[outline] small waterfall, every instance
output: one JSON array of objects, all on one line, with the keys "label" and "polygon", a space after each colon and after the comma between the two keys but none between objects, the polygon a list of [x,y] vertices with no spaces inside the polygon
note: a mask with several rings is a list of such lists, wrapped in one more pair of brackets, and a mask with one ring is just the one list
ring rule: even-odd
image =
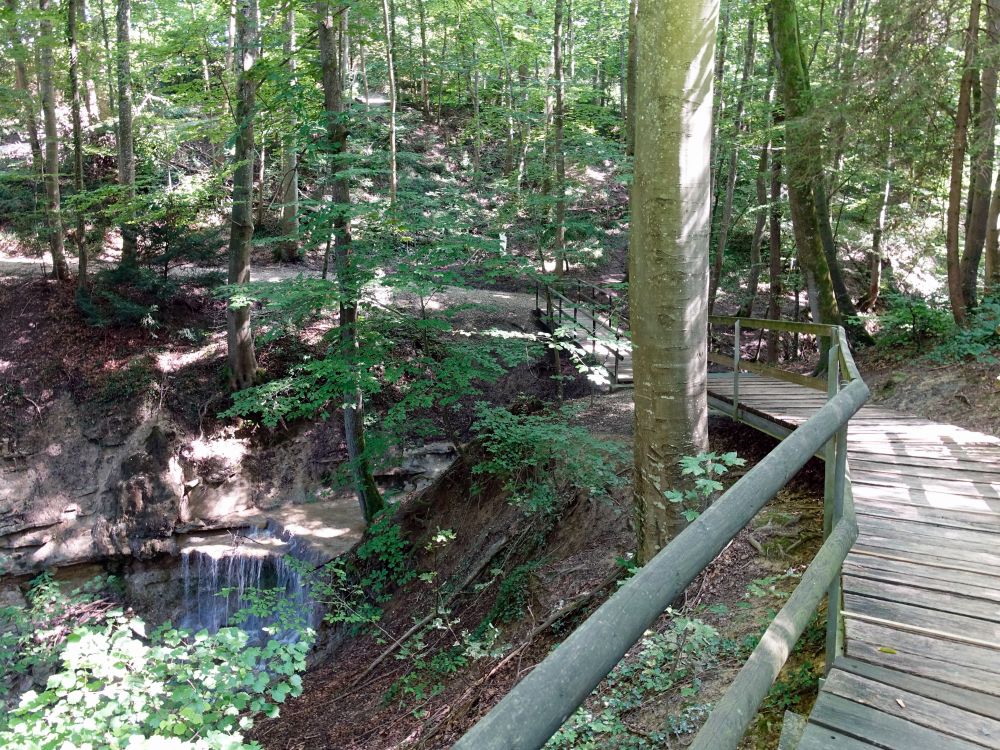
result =
[{"label": "small waterfall", "polygon": [[[245,598],[250,591],[277,592],[276,603],[280,611],[299,617],[306,626],[315,628],[320,622],[321,610],[311,599],[302,573],[288,558],[309,563],[309,569],[316,565],[315,552],[294,538],[269,524],[263,529],[251,528],[238,537],[227,533],[192,537],[181,551],[181,572],[183,583],[183,610],[178,624],[182,628],[194,633],[204,628],[213,633],[230,623],[230,619],[240,610],[249,608],[252,603]],[[270,637],[263,628],[276,625],[276,615],[263,616],[255,612],[238,625],[250,635],[251,641],[263,641]],[[279,636],[283,639],[294,639],[298,633],[287,631]]]}]

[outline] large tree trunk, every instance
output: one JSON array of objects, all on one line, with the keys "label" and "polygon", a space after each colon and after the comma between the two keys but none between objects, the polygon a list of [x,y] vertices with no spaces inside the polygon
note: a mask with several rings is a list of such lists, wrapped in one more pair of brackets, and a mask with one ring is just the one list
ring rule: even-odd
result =
[{"label": "large tree trunk", "polygon": [[741,80],[733,123],[723,210],[719,228],[713,265],[711,269],[709,291],[709,315],[713,313],[718,288],[723,268],[724,255],[732,220],[734,193],[738,169],[739,139],[743,126],[743,117],[753,66],[755,47],[755,20],[752,16],[748,22],[748,26]]},{"label": "large tree trunk", "polygon": [[53,30],[51,21],[49,0],[39,0],[41,16],[39,28],[41,38],[39,51],[41,100],[44,119],[45,141],[44,176],[47,199],[46,211],[48,230],[48,240],[53,263],[53,277],[60,280],[68,279],[69,273],[65,257],[59,176],[59,149],[55,103],[55,90],[53,80],[54,57],[52,48]]},{"label": "large tree trunk", "polygon": [[979,269],[987,233],[992,181],[996,117],[997,67],[995,55],[1000,49],[1000,0],[987,0],[988,32],[988,44],[983,56],[987,63],[982,72],[980,102],[975,134],[973,139],[970,196],[971,209],[965,236],[965,245],[960,264],[962,293],[967,310],[972,310],[977,305],[977,285]]},{"label": "large tree trunk", "polygon": [[969,25],[967,33],[963,66],[963,74],[960,85],[953,138],[946,234],[946,252],[949,298],[955,322],[961,326],[966,322],[967,305],[964,293],[961,263],[959,252],[959,236],[962,202],[963,175],[968,135],[968,127],[971,110],[971,95],[973,79],[975,75],[974,61],[976,57],[980,10],[980,0],[972,0]]},{"label": "large tree trunk", "polygon": [[[252,208],[254,173],[254,121],[256,86],[254,67],[260,53],[259,31],[257,24],[257,0],[240,0],[236,18],[236,51],[237,81],[235,114],[237,130],[235,141],[231,223],[230,228],[228,284],[241,285],[250,283],[251,243],[254,229]],[[227,342],[231,385],[237,391],[254,385],[257,378],[257,365],[251,321],[251,305],[245,304],[238,307],[230,306],[227,310]]]},{"label": "large tree trunk", "polygon": [[[350,187],[344,162],[336,158],[332,160],[330,198],[344,210],[336,211],[334,222],[335,260],[340,298],[339,342],[342,355],[354,361],[357,355],[357,321],[359,284],[358,271],[353,255],[351,227],[348,209],[351,201]],[[347,6],[338,6],[339,25],[334,19],[334,13],[329,0],[317,0],[319,54],[327,125],[327,147],[334,155],[343,155],[347,149],[347,129],[342,117],[345,110],[343,91],[343,66],[338,50],[338,25],[340,29],[340,44],[346,46]],[[374,480],[365,444],[362,392],[358,386],[345,391],[343,412],[345,440],[356,490],[364,517],[368,521],[385,506]],[[386,29],[392,34],[386,13]]]},{"label": "large tree trunk", "polygon": [[[67,17],[67,33],[69,48],[71,111],[73,138],[73,168],[74,189],[78,200],[84,191],[83,166],[83,145],[81,111],[80,62],[79,57],[78,24],[82,0],[68,0]],[[87,288],[87,275],[88,255],[87,251],[85,221],[82,209],[78,208],[76,212],[76,242],[78,253],[78,287]]]},{"label": "large tree trunk", "polygon": [[138,262],[136,228],[128,217],[131,212],[135,194],[135,162],[133,132],[132,89],[130,62],[130,28],[131,0],[118,0],[117,13],[117,51],[118,117],[117,139],[119,183],[123,189],[123,198],[129,204],[126,214],[126,218],[121,225],[122,243],[122,254],[121,261],[123,265],[134,265]]},{"label": "large tree trunk", "polygon": [[554,241],[553,249],[555,260],[555,270],[558,275],[566,271],[565,239],[566,194],[565,185],[565,157],[563,144],[564,134],[564,93],[562,40],[564,0],[555,0],[553,47],[555,101],[554,116],[554,153],[556,172],[554,188],[555,192]]},{"label": "large tree trunk", "polygon": [[43,172],[43,159],[41,143],[39,137],[35,102],[30,88],[26,62],[27,56],[18,23],[18,9],[16,0],[5,0],[10,17],[10,40],[15,73],[14,87],[21,102],[21,121],[27,136],[32,156],[33,168],[37,175]]},{"label": "large tree trunk", "polygon": [[393,25],[395,17],[390,13],[389,0],[382,0],[383,21],[386,40],[386,60],[388,76],[388,92],[390,112],[389,129],[389,167],[390,171],[389,178],[390,206],[394,206],[396,201],[397,185],[397,178],[396,115],[396,83],[394,57],[394,43],[395,37]]},{"label": "large tree trunk", "polygon": [[712,136],[712,61],[717,21],[717,3],[712,0],[686,0],[682,2],[644,2],[638,21],[638,62],[635,179],[632,191],[632,221],[630,241],[630,304],[634,354],[635,392],[635,455],[634,498],[640,562],[645,563],[686,524],[679,508],[664,500],[664,491],[682,486],[679,459],[707,450],[707,297],[710,218],[710,143]]},{"label": "large tree trunk", "polygon": [[785,160],[790,209],[800,264],[805,274],[814,323],[841,324],[841,318],[835,297],[829,268],[821,240],[815,188],[822,175],[819,145],[822,136],[813,107],[813,101],[799,40],[797,14],[794,0],[772,0],[770,5],[773,42],[786,118]]}]

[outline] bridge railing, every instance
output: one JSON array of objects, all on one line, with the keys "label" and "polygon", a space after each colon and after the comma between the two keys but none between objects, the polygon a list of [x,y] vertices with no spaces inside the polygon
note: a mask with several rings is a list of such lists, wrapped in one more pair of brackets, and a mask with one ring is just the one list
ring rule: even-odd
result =
[{"label": "bridge railing", "polygon": [[583,332],[589,338],[591,355],[597,355],[598,346],[612,358],[612,363],[608,368],[614,385],[619,382],[619,366],[631,349],[629,328],[626,285],[597,285],[578,279],[562,279],[552,282],[537,279],[535,283],[536,308],[547,324],[553,329],[569,326]]},{"label": "bridge railing", "polygon": [[[815,454],[821,453],[832,468],[828,475],[825,509],[826,538],[792,594],[766,631],[751,655],[690,746],[698,750],[725,750],[736,748],[795,644],[826,595],[830,597],[827,643],[829,665],[840,648],[840,568],[858,533],[847,476],[846,455],[846,426],[870,395],[855,366],[841,327],[804,325],[798,332],[822,336],[829,340],[829,399],[815,414],[795,430],[698,517],[577,628],[454,746],[459,750],[535,750],[542,747],[688,585]],[[714,325],[739,324],[741,329],[774,325],[775,321],[715,318]]]}]

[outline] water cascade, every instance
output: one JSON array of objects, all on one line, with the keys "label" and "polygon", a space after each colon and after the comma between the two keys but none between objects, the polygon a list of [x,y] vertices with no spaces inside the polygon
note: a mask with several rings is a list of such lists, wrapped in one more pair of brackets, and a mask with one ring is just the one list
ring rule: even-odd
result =
[{"label": "water cascade", "polygon": [[[315,628],[319,624],[321,612],[309,596],[304,573],[319,564],[316,553],[287,533],[268,524],[265,528],[244,529],[237,534],[227,532],[190,536],[181,551],[181,573],[183,584],[183,606],[179,622],[181,628],[194,632],[204,629],[213,632],[226,625],[239,610],[249,608],[252,602],[246,595],[254,590],[277,592],[276,600],[281,611],[297,616],[306,626]],[[238,625],[255,641],[267,640],[263,628],[275,625],[276,615],[264,616],[254,613]],[[294,637],[293,633],[286,633],[282,637]]]}]

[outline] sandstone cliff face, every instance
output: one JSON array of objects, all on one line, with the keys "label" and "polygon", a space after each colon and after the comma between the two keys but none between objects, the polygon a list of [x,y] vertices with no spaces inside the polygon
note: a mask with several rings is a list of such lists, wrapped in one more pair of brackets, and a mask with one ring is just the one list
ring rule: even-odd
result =
[{"label": "sandstone cliff face", "polygon": [[129,419],[113,413],[94,421],[66,397],[47,408],[42,419],[15,443],[6,439],[0,446],[0,576],[33,575],[45,569],[128,558],[143,560],[177,552],[179,535],[195,530],[235,527],[251,521],[260,511],[306,502],[320,489],[324,473],[336,462],[338,441],[330,425],[316,425],[271,447],[251,449],[247,440],[228,434],[206,439],[189,436],[168,417],[149,408]]}]

